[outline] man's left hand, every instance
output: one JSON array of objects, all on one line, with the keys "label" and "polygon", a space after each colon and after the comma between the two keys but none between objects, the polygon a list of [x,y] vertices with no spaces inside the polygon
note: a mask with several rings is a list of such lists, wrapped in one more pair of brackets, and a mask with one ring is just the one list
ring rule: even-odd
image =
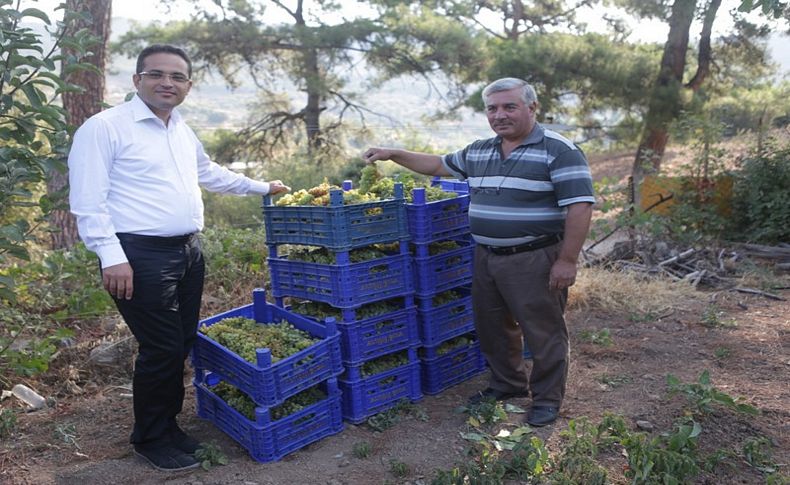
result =
[{"label": "man's left hand", "polygon": [[567,288],[571,286],[575,283],[577,271],[576,262],[572,263],[564,260],[558,259],[553,265],[550,272],[549,285],[550,289],[555,290],[559,290]]}]

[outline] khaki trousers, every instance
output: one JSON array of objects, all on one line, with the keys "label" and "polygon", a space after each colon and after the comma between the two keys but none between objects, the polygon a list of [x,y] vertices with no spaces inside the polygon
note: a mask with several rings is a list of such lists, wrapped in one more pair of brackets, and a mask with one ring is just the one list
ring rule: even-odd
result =
[{"label": "khaki trousers", "polygon": [[[545,248],[509,255],[496,255],[478,245],[475,250],[473,286],[472,290],[474,320],[482,351],[491,369],[490,387],[504,392],[520,392],[530,389],[533,405],[560,406],[564,396],[569,360],[569,341],[567,328],[563,315],[567,300],[567,290],[549,290],[548,282],[551,267],[558,256],[561,242]],[[523,355],[524,340],[533,354],[533,364],[529,377]]]}]

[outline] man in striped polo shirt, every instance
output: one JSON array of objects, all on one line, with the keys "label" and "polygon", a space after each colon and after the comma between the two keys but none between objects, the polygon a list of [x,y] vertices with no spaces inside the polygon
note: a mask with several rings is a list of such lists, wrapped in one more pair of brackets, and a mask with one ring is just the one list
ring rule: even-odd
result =
[{"label": "man in striped polo shirt", "polygon": [[[544,426],[555,422],[564,396],[569,362],[569,339],[564,317],[568,288],[575,283],[577,259],[589,229],[594,197],[589,166],[582,152],[570,141],[536,123],[536,113],[539,105],[534,89],[524,80],[503,77],[484,88],[483,97],[490,126],[497,136],[475,142],[456,152],[441,156],[389,148],[369,148],[364,155],[366,161],[391,160],[411,170],[427,175],[452,176],[469,181],[471,197],[469,211],[471,232],[476,242],[472,295],[475,324],[482,351],[489,363],[491,374],[488,387],[471,398],[472,403],[485,398],[500,400],[532,394],[532,403],[525,420],[532,426]],[[533,356],[533,365],[528,377],[521,340],[528,343]]]}]

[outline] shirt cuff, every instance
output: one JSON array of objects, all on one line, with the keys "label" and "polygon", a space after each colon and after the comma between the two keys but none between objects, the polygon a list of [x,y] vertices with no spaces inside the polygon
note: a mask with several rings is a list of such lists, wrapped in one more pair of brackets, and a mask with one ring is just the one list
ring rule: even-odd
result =
[{"label": "shirt cuff", "polygon": [[118,244],[113,244],[97,248],[97,253],[101,261],[101,265],[102,269],[112,266],[129,262],[119,242]]},{"label": "shirt cuff", "polygon": [[249,188],[248,193],[263,195],[267,195],[270,190],[270,184],[267,182],[263,182],[254,180],[250,180]]}]

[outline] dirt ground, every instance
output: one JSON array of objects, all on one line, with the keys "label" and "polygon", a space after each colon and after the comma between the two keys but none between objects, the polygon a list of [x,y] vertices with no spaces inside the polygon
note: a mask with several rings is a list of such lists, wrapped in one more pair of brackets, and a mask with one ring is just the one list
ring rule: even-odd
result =
[{"label": "dirt ground", "polygon": [[[633,428],[639,419],[653,423],[656,432],[669,430],[687,404],[681,396],[668,397],[664,378],[671,373],[684,382],[695,382],[704,370],[710,370],[714,386],[734,397],[739,395],[762,411],[758,417],[752,417],[721,408],[701,420],[700,450],[708,454],[721,448],[735,453],[712,474],[702,475],[697,483],[720,484],[764,484],[764,475],[743,461],[741,449],[747,438],[763,436],[772,440],[775,462],[786,477],[790,460],[790,320],[790,305],[785,301],[773,301],[760,296],[726,292],[705,295],[722,311],[716,318],[730,324],[710,328],[701,324],[703,311],[711,302],[682,303],[653,322],[636,321],[624,315],[569,312],[568,320],[572,341],[572,358],[566,400],[556,425],[534,431],[554,454],[561,448],[560,432],[567,428],[568,420],[585,416],[596,422],[606,412],[620,413]],[[426,396],[416,405],[427,414],[427,422],[409,417],[381,433],[363,425],[346,425],[345,430],[292,453],[279,462],[264,464],[253,461],[244,449],[210,423],[195,416],[194,395],[190,385],[181,424],[189,433],[219,445],[231,461],[228,465],[177,473],[156,472],[133,456],[127,441],[132,418],[128,382],[121,379],[88,389],[84,395],[58,398],[53,408],[19,415],[14,435],[0,446],[0,482],[11,484],[247,484],[429,484],[438,469],[447,470],[463,460],[470,444],[458,434],[466,429],[466,415],[456,411],[473,392],[486,386],[485,373],[435,396]],[[628,483],[623,474],[625,458],[612,455],[604,462],[613,483]],[[605,347],[581,341],[583,331],[598,331],[609,328],[614,345]],[[365,441],[372,445],[371,456],[357,459],[352,452],[354,444]],[[390,470],[391,459],[408,464],[410,471],[406,477],[396,477]],[[508,422],[519,423],[522,415],[511,412]],[[516,398],[510,402],[526,407],[529,400]],[[729,355],[717,357],[717,349],[729,349]],[[51,381],[49,391],[57,391],[59,383]],[[790,291],[783,290],[782,296],[790,299]]]}]

